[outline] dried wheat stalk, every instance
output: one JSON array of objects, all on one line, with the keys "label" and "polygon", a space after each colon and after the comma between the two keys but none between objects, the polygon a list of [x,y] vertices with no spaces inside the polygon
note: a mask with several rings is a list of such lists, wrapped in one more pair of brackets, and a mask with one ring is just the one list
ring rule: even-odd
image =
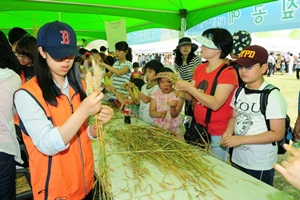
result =
[{"label": "dried wheat stalk", "polygon": [[[98,192],[101,196],[102,197],[98,199],[108,200],[112,200],[113,198],[112,192],[111,189],[111,184],[108,176],[108,169],[107,158],[106,154],[104,137],[103,132],[103,125],[102,121],[98,120],[98,118],[95,114],[94,118],[95,120],[95,124],[97,128],[97,134],[98,142],[100,143],[99,154],[100,157],[98,167],[97,173],[99,182],[99,186],[98,190],[102,192]],[[85,62],[86,77],[87,87],[88,92],[91,93],[101,87],[102,80],[104,76],[104,69],[100,67],[98,58],[91,54],[90,59],[91,57],[92,69],[92,73],[87,62]]]},{"label": "dried wheat stalk", "polygon": [[[214,194],[208,183],[212,184],[214,186],[223,186],[220,181],[221,177],[216,173],[214,171],[214,165],[207,159],[206,152],[194,146],[188,144],[178,138],[174,137],[173,133],[163,128],[157,127],[134,125],[130,125],[130,128],[126,129],[111,129],[106,132],[106,136],[111,140],[110,143],[113,143],[114,148],[112,154],[118,154],[124,158],[125,162],[120,167],[126,166],[131,168],[134,176],[127,175],[134,179],[135,186],[132,188],[124,186],[124,192],[133,193],[131,192],[145,191],[145,186],[152,188],[150,196],[156,192],[153,188],[151,184],[158,184],[163,190],[179,190],[178,185],[165,181],[168,176],[175,176],[181,183],[180,188],[186,190],[190,199],[195,199],[196,197],[192,197],[189,191],[192,187],[198,198],[213,197],[213,199],[222,199],[218,195]],[[159,168],[162,174],[166,176],[161,181],[158,177],[153,177],[150,172],[153,165]]]}]

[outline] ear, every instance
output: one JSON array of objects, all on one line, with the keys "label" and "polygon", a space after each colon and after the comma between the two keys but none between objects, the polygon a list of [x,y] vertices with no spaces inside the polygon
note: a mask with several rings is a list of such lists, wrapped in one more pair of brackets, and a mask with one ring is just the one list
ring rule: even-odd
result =
[{"label": "ear", "polygon": [[268,63],[266,63],[261,66],[262,74],[266,74],[265,73],[268,69]]},{"label": "ear", "polygon": [[46,55],[47,55],[43,49],[42,47],[38,47],[38,51],[43,58],[46,59]]}]

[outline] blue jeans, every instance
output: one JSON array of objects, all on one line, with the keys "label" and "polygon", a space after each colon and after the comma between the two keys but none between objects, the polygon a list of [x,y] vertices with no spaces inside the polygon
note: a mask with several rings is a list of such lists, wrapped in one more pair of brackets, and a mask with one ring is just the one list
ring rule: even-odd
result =
[{"label": "blue jeans", "polygon": [[3,200],[14,200],[16,195],[16,188],[15,184],[16,174],[16,166],[15,162],[14,157],[13,155],[5,154],[7,153],[0,152],[0,199]]},{"label": "blue jeans", "polygon": [[256,178],[257,179],[262,181],[272,186],[273,186],[274,174],[275,172],[274,168],[273,168],[269,170],[255,170],[247,169],[233,163],[232,166],[233,166],[238,169]]},{"label": "blue jeans", "polygon": [[229,161],[228,160],[229,155],[228,152],[228,148],[223,146],[220,144],[221,138],[221,136],[211,136],[211,142],[210,147],[213,154],[213,156],[214,156],[219,159],[225,162]]}]

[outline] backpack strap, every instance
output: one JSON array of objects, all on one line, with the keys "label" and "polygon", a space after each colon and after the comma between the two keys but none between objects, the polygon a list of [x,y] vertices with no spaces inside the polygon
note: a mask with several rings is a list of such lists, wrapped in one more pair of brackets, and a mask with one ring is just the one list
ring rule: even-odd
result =
[{"label": "backpack strap", "polygon": [[[214,95],[216,88],[217,84],[217,80],[222,71],[228,67],[227,63],[226,65],[225,63],[219,70],[216,75],[213,82],[211,90],[210,95]],[[207,109],[206,116],[205,118],[206,128],[208,127],[208,123],[210,123],[211,113],[212,115],[212,109],[208,108]]]},{"label": "backpack strap", "polygon": [[237,103],[237,100],[240,93],[242,89],[244,89],[246,84],[244,83],[242,84],[236,89],[235,94],[235,98],[234,105],[238,104]]},{"label": "backpack strap", "polygon": [[[271,84],[268,84],[262,91],[260,98],[260,110],[263,115],[265,119],[266,125],[269,132],[271,130],[270,125],[270,120],[266,118],[266,109],[268,102],[268,97],[272,90],[273,91],[275,89],[279,90],[280,89],[275,86]],[[272,142],[272,145],[274,146],[277,144],[274,142]]]}]

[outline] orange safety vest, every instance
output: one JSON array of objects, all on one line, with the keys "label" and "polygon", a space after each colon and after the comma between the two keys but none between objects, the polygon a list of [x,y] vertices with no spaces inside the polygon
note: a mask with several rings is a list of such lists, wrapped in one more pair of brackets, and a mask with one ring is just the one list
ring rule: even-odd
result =
[{"label": "orange safety vest", "polygon": [[[52,156],[49,156],[42,153],[37,149],[27,132],[23,124],[22,119],[20,119],[20,125],[23,137],[29,156],[29,164],[31,176],[31,181],[34,199],[37,200],[41,199],[46,200],[81,200],[90,192],[93,187],[94,181],[94,163],[92,145],[86,131],[88,125],[86,120],[77,133],[70,142],[69,148]],[[35,76],[33,78],[19,88],[28,92],[32,96],[45,112],[45,114],[55,127],[60,126],[66,121],[79,106],[81,102],[79,93],[77,93],[76,88],[72,87],[72,83],[70,80],[70,100],[56,88],[58,92],[57,99],[58,104],[56,107],[49,104],[44,100],[42,93]]]}]

